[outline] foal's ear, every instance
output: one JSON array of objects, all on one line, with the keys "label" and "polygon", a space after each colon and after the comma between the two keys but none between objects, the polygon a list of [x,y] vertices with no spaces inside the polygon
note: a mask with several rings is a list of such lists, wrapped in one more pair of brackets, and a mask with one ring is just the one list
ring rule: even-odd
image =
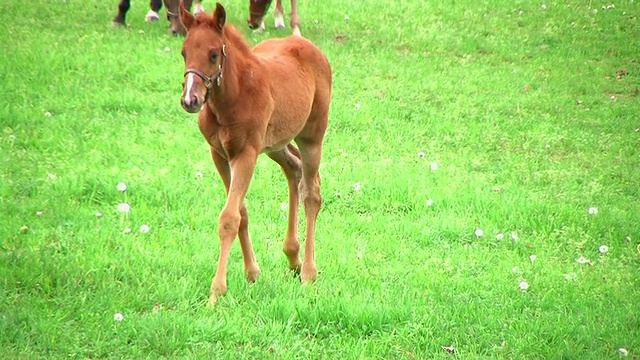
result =
[{"label": "foal's ear", "polygon": [[214,23],[217,28],[217,29],[222,30],[222,29],[225,24],[226,20],[226,12],[224,8],[220,3],[216,3],[216,8],[214,11],[213,15],[214,19]]},{"label": "foal's ear", "polygon": [[194,17],[190,12],[186,10],[184,2],[184,0],[180,0],[179,8],[180,18],[181,23],[182,23],[187,30],[193,25],[194,21]]}]

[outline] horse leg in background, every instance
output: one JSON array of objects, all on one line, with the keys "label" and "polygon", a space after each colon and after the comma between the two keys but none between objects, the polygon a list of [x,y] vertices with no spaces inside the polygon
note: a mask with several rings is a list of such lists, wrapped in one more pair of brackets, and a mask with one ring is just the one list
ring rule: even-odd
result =
[{"label": "horse leg in background", "polygon": [[[179,13],[179,8],[180,0],[164,0],[165,7],[167,12],[167,17],[170,22],[169,33],[173,35],[186,35],[186,30],[183,26],[180,20]],[[194,0],[184,0],[185,9],[190,11]]]},{"label": "horse leg in background", "polygon": [[275,26],[276,29],[284,29],[285,27],[284,17],[284,13],[282,5],[282,0],[277,0],[276,5],[274,10]]},{"label": "horse leg in background", "polygon": [[127,12],[130,8],[130,0],[121,0],[118,6],[118,13],[114,19],[113,19],[112,23],[114,26],[118,26],[125,25],[126,21],[126,14]]},{"label": "horse leg in background", "polygon": [[[291,19],[290,23],[292,30],[293,35],[301,36],[300,25],[300,21],[298,16],[297,5],[297,0],[291,0]],[[277,0],[276,5],[274,11],[275,25],[276,29],[284,29],[285,27],[283,6],[282,5],[282,0]]]},{"label": "horse leg in background", "polygon": [[194,15],[199,14],[197,13],[205,12],[205,9],[203,5],[202,4],[202,0],[195,0],[194,11]]},{"label": "horse leg in background", "polygon": [[162,0],[151,0],[150,3],[150,9],[148,13],[147,13],[145,17],[145,21],[150,22],[159,20],[160,16],[159,17],[159,12],[162,6]]},{"label": "horse leg in background", "polygon": [[288,183],[289,193],[289,203],[288,226],[285,241],[283,246],[283,250],[288,259],[290,268],[297,276],[300,272],[301,264],[299,253],[300,245],[298,238],[299,189],[302,174],[301,170],[302,168],[299,151],[293,144],[288,144],[285,148],[277,152],[268,153],[269,157],[281,166],[285,174]]},{"label": "horse leg in background", "polygon": [[297,0],[291,0],[291,18],[290,23],[292,30],[293,35],[299,36],[303,36],[301,35],[300,26],[300,22],[298,14],[297,5]]}]

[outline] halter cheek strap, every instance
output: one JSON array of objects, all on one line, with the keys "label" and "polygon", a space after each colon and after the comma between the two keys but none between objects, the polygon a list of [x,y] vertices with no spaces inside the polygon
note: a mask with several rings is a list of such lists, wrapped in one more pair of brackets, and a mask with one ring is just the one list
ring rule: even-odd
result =
[{"label": "halter cheek strap", "polygon": [[196,75],[202,79],[207,90],[207,96],[213,85],[214,81],[219,88],[223,77],[223,67],[226,57],[227,57],[226,52],[226,48],[223,43],[222,50],[222,58],[218,67],[218,72],[214,75],[210,77],[200,70],[195,68],[188,68],[185,70],[184,77],[191,73]]}]

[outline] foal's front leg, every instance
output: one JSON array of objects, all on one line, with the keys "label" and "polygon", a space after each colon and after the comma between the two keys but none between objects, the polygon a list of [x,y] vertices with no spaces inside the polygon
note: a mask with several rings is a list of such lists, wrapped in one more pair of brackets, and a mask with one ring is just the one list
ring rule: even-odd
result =
[{"label": "foal's front leg", "polygon": [[212,148],[212,157],[219,173],[224,183],[227,196],[226,204],[220,214],[219,223],[220,249],[217,271],[212,282],[209,303],[214,304],[218,298],[227,292],[227,265],[232,243],[237,233],[239,238],[243,254],[244,268],[248,281],[254,282],[259,274],[260,270],[253,250],[248,231],[248,216],[244,200],[254,169],[257,155],[250,151],[244,153],[229,162]]}]

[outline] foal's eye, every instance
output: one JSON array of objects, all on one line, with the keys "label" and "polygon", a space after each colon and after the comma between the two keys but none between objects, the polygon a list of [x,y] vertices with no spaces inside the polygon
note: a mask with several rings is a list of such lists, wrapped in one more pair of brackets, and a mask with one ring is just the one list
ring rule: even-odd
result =
[{"label": "foal's eye", "polygon": [[213,64],[214,63],[218,60],[218,56],[219,56],[217,52],[211,52],[209,58],[210,56],[210,60]]}]

